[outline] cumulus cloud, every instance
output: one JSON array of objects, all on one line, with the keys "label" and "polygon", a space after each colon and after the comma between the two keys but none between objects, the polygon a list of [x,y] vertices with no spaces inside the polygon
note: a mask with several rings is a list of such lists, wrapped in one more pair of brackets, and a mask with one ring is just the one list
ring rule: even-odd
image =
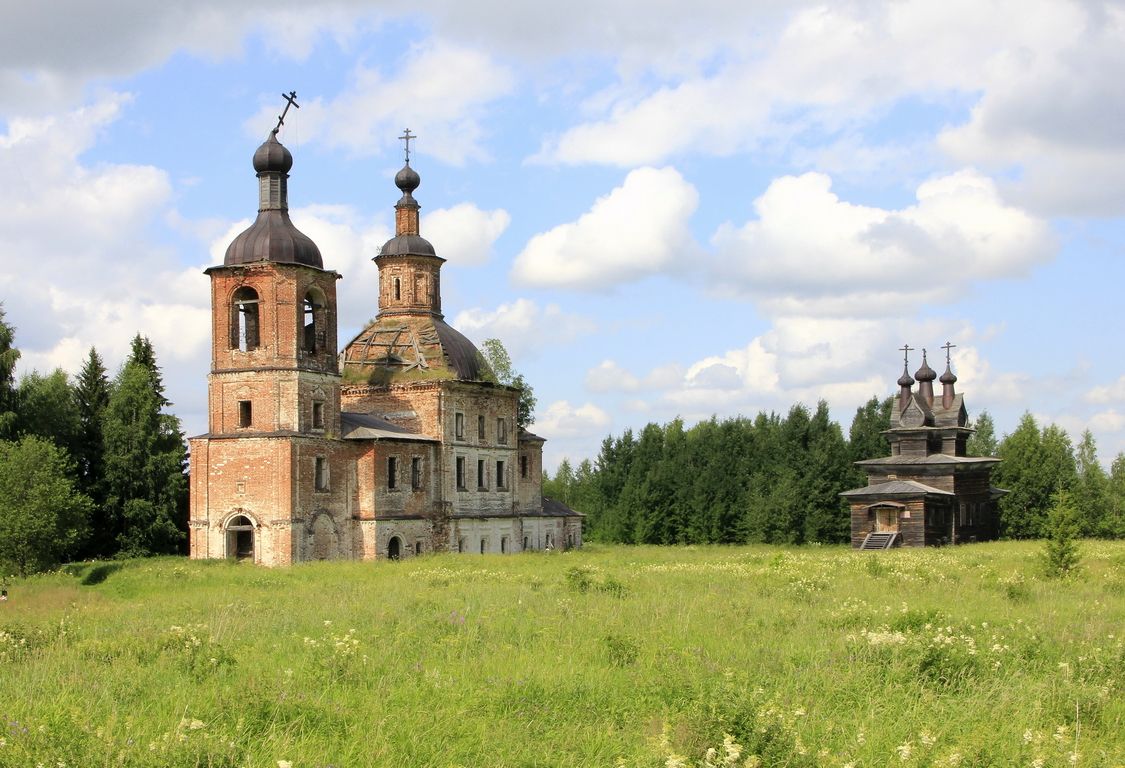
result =
[{"label": "cumulus cloud", "polygon": [[506,230],[510,222],[510,215],[503,209],[485,211],[470,203],[462,203],[449,208],[436,210],[422,218],[422,228],[425,236],[433,242],[439,254],[453,265],[462,266],[478,266],[486,263],[491,259],[495,242]]},{"label": "cumulus cloud", "polygon": [[561,400],[552,403],[537,414],[535,422],[528,428],[533,432],[549,439],[554,438],[591,437],[601,434],[612,422],[608,413],[593,403],[587,403],[576,406],[565,400]]},{"label": "cumulus cloud", "polygon": [[1103,404],[1119,402],[1125,402],[1125,376],[1121,376],[1115,381],[1107,385],[1101,385],[1094,387],[1087,391],[1084,397],[1086,402],[1096,404]]},{"label": "cumulus cloud", "polygon": [[[413,46],[398,63],[398,69],[390,74],[377,67],[357,66],[346,89],[331,99],[317,98],[302,102],[298,116],[302,142],[319,142],[359,155],[373,155],[392,146],[404,123],[420,136],[415,146],[421,153],[455,165],[487,157],[483,147],[485,106],[511,92],[516,79],[509,69],[477,50],[433,39]],[[276,98],[271,96],[258,113],[244,123],[247,133],[260,136],[262,126],[271,124],[276,118]]]},{"label": "cumulus cloud", "polygon": [[582,316],[565,312],[556,304],[551,303],[541,308],[535,301],[520,297],[513,302],[501,304],[494,309],[472,308],[459,312],[453,320],[453,325],[478,343],[487,338],[499,338],[512,356],[521,357],[533,355],[546,344],[565,344],[582,335],[595,331],[594,321]]},{"label": "cumulus cloud", "polygon": [[698,192],[675,169],[669,168],[642,168],[631,171],[621,185],[596,201],[591,208],[576,221],[560,225],[533,237],[516,258],[512,271],[514,280],[529,285],[605,290],[616,284],[665,271],[691,256],[695,249],[687,224],[698,203]]},{"label": "cumulus cloud", "polygon": [[1054,241],[1046,223],[1002,202],[993,181],[970,169],[930,180],[918,187],[916,204],[897,211],[847,203],[831,192],[831,179],[817,172],[779,178],[753,204],[758,217],[739,227],[724,223],[712,238],[718,256],[716,271],[725,275],[724,289],[755,297],[765,311],[775,315],[819,315],[853,317],[899,314],[927,303],[947,301],[957,297],[973,280],[1019,276],[1054,254]]},{"label": "cumulus cloud", "polygon": [[[151,166],[121,164],[83,165],[80,155],[92,146],[98,132],[117,119],[130,101],[126,95],[112,94],[89,106],[47,118],[19,118],[9,121],[7,133],[0,135],[0,176],[19,182],[0,186],[0,250],[9,255],[0,265],[0,277],[8,320],[17,327],[17,344],[23,351],[19,368],[48,370],[57,366],[74,373],[90,346],[96,345],[111,367],[126,356],[132,336],[139,331],[153,339],[163,365],[171,369],[199,360],[206,352],[210,329],[206,278],[196,269],[184,270],[170,252],[136,235],[163,215],[172,194],[167,173]],[[170,383],[169,394],[173,401],[184,392]]]}]

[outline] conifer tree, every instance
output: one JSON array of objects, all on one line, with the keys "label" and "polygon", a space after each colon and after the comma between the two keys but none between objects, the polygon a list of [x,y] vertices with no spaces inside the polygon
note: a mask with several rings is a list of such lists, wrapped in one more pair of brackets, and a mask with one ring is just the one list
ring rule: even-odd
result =
[{"label": "conifer tree", "polygon": [[1108,483],[1109,514],[1103,521],[1103,529],[1100,535],[1115,538],[1125,538],[1125,452],[1120,452],[1115,458],[1111,466],[1111,471]]},{"label": "conifer tree", "polygon": [[1083,536],[1109,535],[1104,523],[1110,515],[1109,479],[1097,458],[1096,442],[1090,430],[1085,429],[1075,452],[1077,479],[1072,495],[1072,500],[1078,511],[1081,532]]},{"label": "conifer tree", "polygon": [[991,457],[997,454],[998,446],[993,419],[987,410],[982,410],[973,425],[974,432],[967,441],[966,452],[969,457]]},{"label": "conifer tree", "polygon": [[16,435],[17,405],[17,396],[15,386],[14,371],[21,352],[14,347],[14,328],[5,321],[4,305],[0,304],[0,439],[11,439]]},{"label": "conifer tree", "polygon": [[1077,540],[1080,534],[1080,513],[1071,496],[1066,490],[1060,490],[1052,496],[1052,503],[1048,513],[1044,531],[1046,538],[1044,553],[1044,565],[1048,576],[1058,578],[1072,574],[1078,566],[1080,555]]},{"label": "conifer tree", "polygon": [[115,550],[115,543],[111,535],[112,526],[107,518],[104,451],[104,419],[109,400],[110,386],[102,358],[92,346],[74,385],[74,397],[77,405],[82,437],[79,447],[74,456],[80,488],[94,502],[91,517],[91,535],[87,543],[85,554],[91,557],[107,555]]},{"label": "conifer tree", "polygon": [[123,554],[142,555],[175,552],[184,535],[179,526],[186,498],[186,454],[178,418],[161,411],[167,403],[151,343],[139,336],[133,342],[133,352],[116,379],[105,411],[104,428],[106,496],[112,530]]}]

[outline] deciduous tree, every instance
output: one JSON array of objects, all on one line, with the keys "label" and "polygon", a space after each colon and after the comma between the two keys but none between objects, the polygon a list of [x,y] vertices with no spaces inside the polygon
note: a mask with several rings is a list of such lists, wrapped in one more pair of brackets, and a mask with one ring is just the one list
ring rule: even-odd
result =
[{"label": "deciduous tree", "polygon": [[22,575],[50,568],[75,551],[86,534],[90,500],[76,489],[72,476],[73,471],[65,452],[48,440],[35,435],[26,435],[17,442],[0,441],[0,559],[9,563]]},{"label": "deciduous tree", "polygon": [[14,375],[15,366],[20,356],[19,350],[14,347],[14,328],[5,321],[3,305],[0,303],[0,439],[10,439],[16,435],[17,403]]}]

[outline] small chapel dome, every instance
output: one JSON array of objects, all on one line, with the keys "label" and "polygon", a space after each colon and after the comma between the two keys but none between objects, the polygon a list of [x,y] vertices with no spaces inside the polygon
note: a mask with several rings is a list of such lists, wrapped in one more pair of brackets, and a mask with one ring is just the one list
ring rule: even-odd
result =
[{"label": "small chapel dome", "polygon": [[933,382],[937,377],[937,373],[931,368],[930,368],[926,359],[925,353],[923,353],[923,360],[922,365],[914,375],[918,382]]},{"label": "small chapel dome", "polygon": [[948,365],[945,371],[941,376],[939,380],[941,384],[953,384],[957,382],[957,378]]},{"label": "small chapel dome", "polygon": [[277,140],[277,133],[275,129],[270,134],[266,141],[262,143],[253,155],[253,167],[257,173],[273,172],[278,173],[287,173],[291,170],[293,163],[293,157],[289,150]]},{"label": "small chapel dome", "polygon": [[409,195],[420,186],[420,175],[412,168],[407,163],[396,175],[394,180],[395,184],[404,194]]},{"label": "small chapel dome", "polygon": [[904,369],[902,376],[898,379],[897,384],[901,387],[908,387],[912,386],[916,381],[910,376],[908,372]]}]

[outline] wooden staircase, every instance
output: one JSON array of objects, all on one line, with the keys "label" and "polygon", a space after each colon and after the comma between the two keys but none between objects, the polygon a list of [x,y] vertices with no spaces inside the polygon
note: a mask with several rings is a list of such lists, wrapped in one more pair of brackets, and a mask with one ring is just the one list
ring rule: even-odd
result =
[{"label": "wooden staircase", "polygon": [[895,543],[898,536],[898,532],[872,532],[867,535],[859,548],[861,550],[885,550],[891,548]]}]

